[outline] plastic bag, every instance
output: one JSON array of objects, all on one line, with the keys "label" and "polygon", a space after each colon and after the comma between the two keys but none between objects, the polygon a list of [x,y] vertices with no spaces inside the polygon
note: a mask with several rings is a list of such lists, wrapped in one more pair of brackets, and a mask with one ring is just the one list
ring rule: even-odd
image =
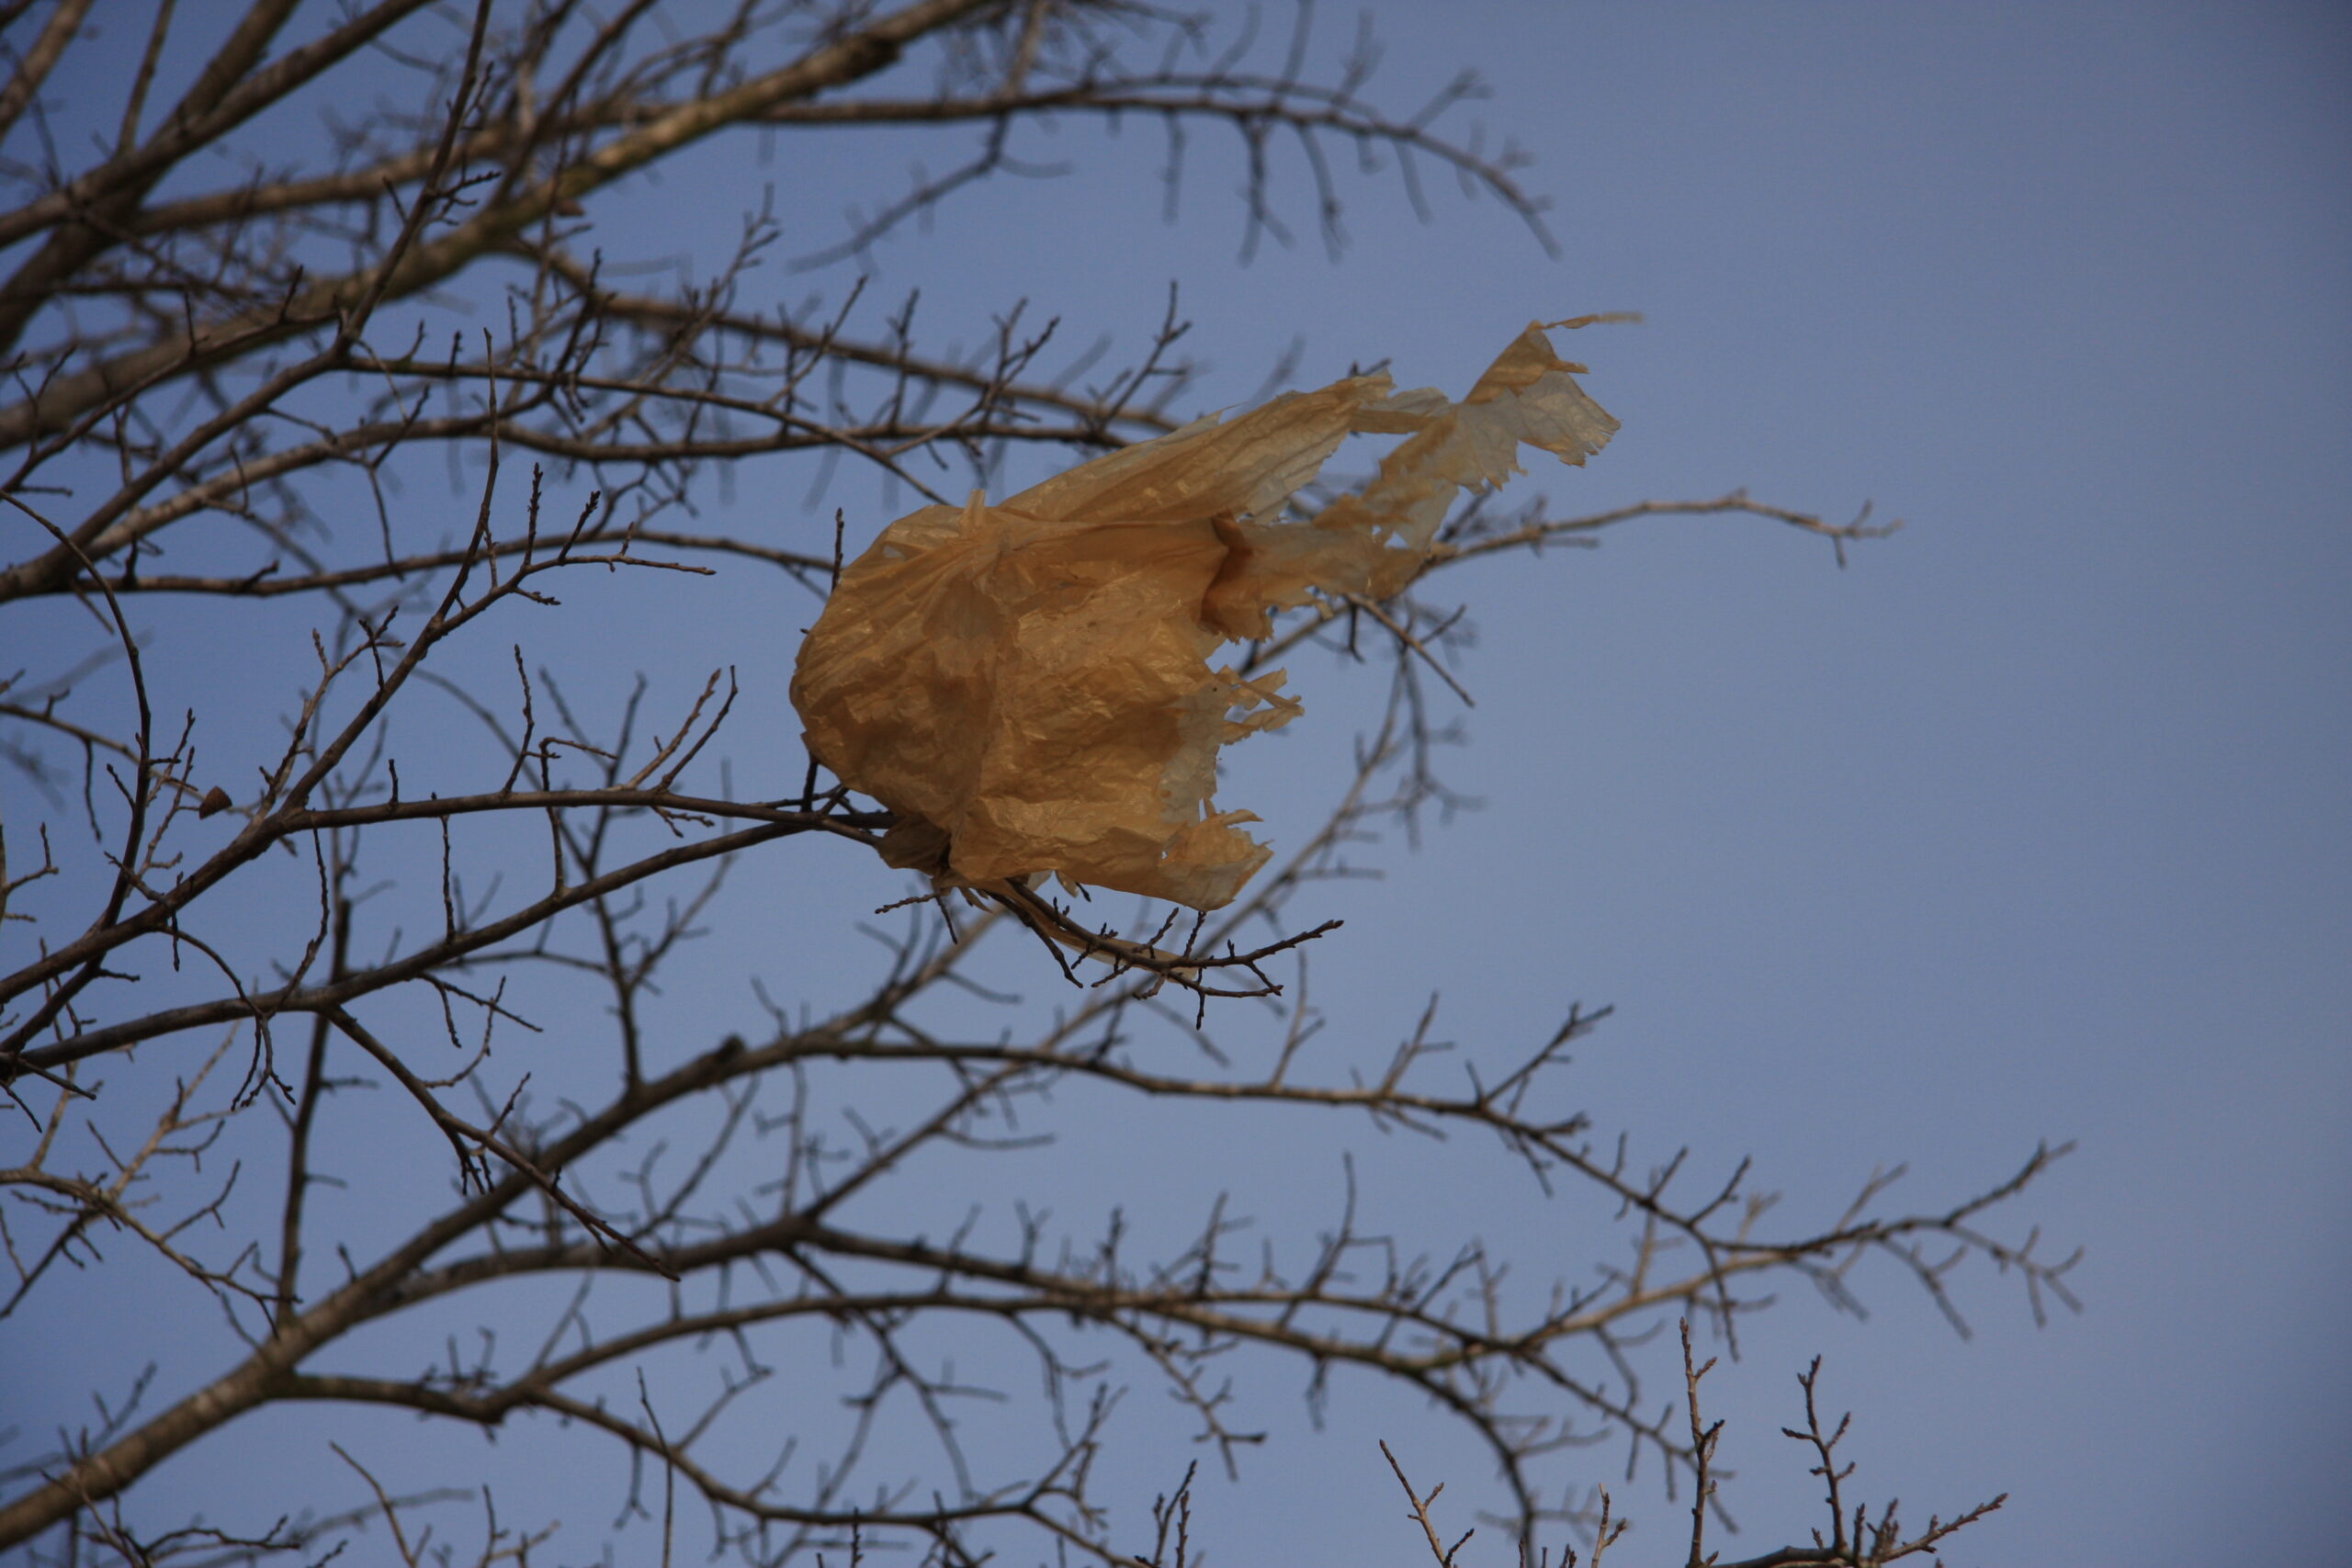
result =
[{"label": "plastic bag", "polygon": [[[1394,393],[1386,375],[1360,376],[1276,400],[1227,422],[1213,414],[1163,436],[1088,462],[992,506],[976,491],[965,506],[930,505],[894,523],[846,570],[799,652],[792,690],[810,752],[849,786],[880,800],[899,818],[881,845],[888,863],[930,873],[937,884],[989,890],[1044,873],[1211,910],[1227,903],[1272,853],[1237,826],[1258,818],[1212,805],[1220,747],[1298,716],[1280,671],[1250,680],[1208,661],[1222,643],[1267,635],[1271,615],[1320,592],[1385,600],[1411,581],[1459,491],[1505,483],[1523,443],[1579,465],[1609,439],[1618,423],[1583,392],[1537,322],[1511,343],[1459,404],[1429,389]],[[1351,433],[1405,434],[1370,483],[1305,521],[1284,519],[1285,503]]]}]

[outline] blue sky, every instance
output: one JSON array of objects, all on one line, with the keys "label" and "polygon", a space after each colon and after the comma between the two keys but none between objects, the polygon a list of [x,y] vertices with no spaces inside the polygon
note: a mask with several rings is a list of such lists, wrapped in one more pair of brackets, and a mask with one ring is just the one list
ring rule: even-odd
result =
[{"label": "blue sky", "polygon": [[[1372,95],[1408,106],[1468,65],[1493,89],[1464,113],[1525,144],[1561,254],[1550,258],[1507,213],[1438,184],[1423,224],[1389,175],[1342,174],[1350,245],[1336,262],[1316,243],[1295,158],[1277,176],[1302,242],[1239,265],[1238,156],[1213,134],[1194,139],[1179,220],[1162,224],[1156,131],[1067,125],[1024,147],[1074,172],[971,191],[876,253],[877,299],[919,284],[933,331],[971,341],[1017,299],[1132,348],[1180,282],[1205,408],[1246,399],[1295,338],[1304,385],[1385,358],[1402,383],[1460,389],[1529,318],[1631,309],[1645,324],[1589,328],[1567,346],[1624,430],[1588,469],[1536,476],[1561,512],[1733,491],[1842,521],[1867,501],[1905,529],[1838,567],[1821,543],[1755,519],[1657,519],[1580,550],[1461,574],[1480,638],[1460,671],[1477,700],[1451,781],[1485,802],[1347,894],[1347,929],[1316,953],[1316,999],[1371,1061],[1434,990],[1453,1037],[1508,1044],[1549,1028],[1572,998],[1619,1009],[1577,1067],[1592,1112],[1655,1146],[1748,1154],[1801,1213],[1831,1213],[1872,1168],[1907,1160],[1906,1194],[1935,1206],[1999,1179],[2041,1138],[2080,1147],[2017,1212],[2086,1258],[2074,1278],[2086,1310],[2035,1330],[2011,1281],[1965,1276],[1966,1342],[1899,1279],[1863,1277],[1867,1323],[1792,1296],[1718,1378],[1747,1552],[1811,1524],[1811,1488],[1781,1438],[1799,1367],[1823,1352],[1830,1398],[1856,1408],[1863,1485],[1922,1516],[2009,1490],[2008,1509],[1953,1544],[1951,1562],[2202,1563],[2222,1534],[2247,1560],[2325,1561],[2352,1523],[2338,1460],[2352,1406],[2352,1353],[2335,1318],[2352,1277],[2352,16],[2321,5],[1455,4],[1376,9],[1387,58]],[[1411,1556],[1369,1441],[1417,1418],[1366,1395],[1235,1489],[1204,1495],[1201,1527],[1227,1562]],[[764,175],[714,156],[633,199],[698,247],[723,243],[761,178],[775,182],[792,250],[827,243],[859,191],[904,178],[908,143],[800,164],[787,138]],[[1302,660],[1307,718],[1237,751],[1224,801],[1259,809],[1274,840],[1303,831],[1352,712],[1347,671]],[[1521,1195],[1416,1181],[1385,1194],[1407,1223],[1499,1234],[1540,1273],[1551,1218]],[[671,653],[767,668],[774,716],[802,605],[677,623]],[[1187,1151],[1125,1125],[1066,1138],[1057,1173]],[[730,506],[813,527],[801,478],[748,466]],[[1666,1508],[1645,1494],[1639,1561],[1665,1561]],[[1468,1494],[1485,1478],[1442,1443],[1427,1461]],[[840,269],[775,282],[777,299],[847,285]],[[1335,1179],[1340,1143],[1283,1153]],[[732,993],[695,1027],[749,1027]],[[1336,9],[1321,28],[1327,61],[1353,28]],[[1353,1145],[1378,1188],[1378,1141]]]},{"label": "blue sky", "polygon": [[[1732,1414],[1751,1544],[1811,1506],[1779,1444],[1791,1372],[1815,1348],[1860,1414],[1862,1472],[1923,1512],[2007,1488],[2010,1507],[1953,1550],[1953,1562],[2192,1562],[2223,1527],[2249,1557],[2325,1558],[2352,1517],[2333,1468],[2352,1393],[2352,1352],[2332,1325],[2352,1253],[2352,907],[2348,314],[2352,316],[2352,21],[2330,6],[1487,6],[1387,8],[1382,89],[1407,104],[1466,63],[1493,86],[1476,116],[1526,145],[1563,254],[1551,261],[1493,206],[1436,197],[1426,227],[1383,180],[1348,182],[1350,250],[1333,265],[1310,235],[1238,271],[1234,165],[1199,138],[1178,228],[1156,228],[1157,185],[1070,130],[1077,176],[969,202],[879,261],[943,315],[1022,293],[1082,321],[1142,325],[1163,274],[1183,279],[1199,352],[1241,398],[1273,349],[1302,337],[1306,382],[1385,356],[1403,383],[1458,388],[1527,317],[1638,309],[1646,325],[1589,329],[1572,347],[1624,432],[1586,471],[1538,480],[1564,510],[1731,491],[1843,519],[1867,499],[1906,527],[1838,570],[1816,543],[1751,521],[1660,521],[1536,570],[1502,566],[1464,586],[1482,637],[1464,672],[1478,701],[1455,782],[1487,804],[1392,867],[1317,965],[1317,997],[1362,1020],[1396,1016],[1435,987],[1457,1037],[1518,1039],[1571,996],[1620,1008],[1578,1066],[1594,1111],[1656,1141],[1751,1152],[1793,1201],[1831,1202],[1875,1165],[1907,1160],[1921,1201],[1958,1195],[2048,1136],[2081,1148],[2024,1207],[2061,1243],[2083,1245],[2086,1313],[2033,1331],[2014,1292],[1978,1278],[1962,1293],[1979,1332],[1963,1344],[1895,1280],[1875,1280],[1865,1325],[1795,1300],[1754,1332]],[[1257,746],[1292,761],[1312,743],[1308,720]],[[1229,798],[1269,810],[1242,751]]]}]

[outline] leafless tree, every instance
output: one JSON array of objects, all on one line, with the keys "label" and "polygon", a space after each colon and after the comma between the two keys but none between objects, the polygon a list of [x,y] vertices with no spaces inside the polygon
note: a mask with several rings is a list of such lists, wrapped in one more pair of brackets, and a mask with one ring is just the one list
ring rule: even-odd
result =
[{"label": "leafless tree", "polygon": [[[1122,368],[1009,305],[976,350],[922,347],[911,301],[779,304],[776,263],[854,264],[908,223],[1021,172],[1041,122],[1160,127],[1170,200],[1199,132],[1238,138],[1243,246],[1286,236],[1273,172],[1295,160],[1338,245],[1342,179],[1449,174],[1544,231],[1513,154],[1449,131],[1473,81],[1408,114],[1374,106],[1368,43],[1318,75],[1307,28],[1265,39],[1118,0],[550,0],[189,6],[9,0],[0,103],[0,501],[6,501],[0,1070],[14,1126],[0,1155],[10,1364],[71,1342],[99,1414],[0,1450],[0,1541],[28,1562],[320,1562],[365,1530],[405,1561],[576,1559],[584,1529],[769,1562],[897,1549],[926,1562],[1183,1560],[1182,1495],[1136,1519],[1099,1495],[1105,1446],[1148,1417],[1118,1391],[1154,1381],[1227,1466],[1253,1440],[1244,1383],[1270,1365],[1403,1387],[1484,1441],[1529,1562],[1560,1531],[1599,1555],[1617,1527],[1577,1457],[1602,1439],[1692,1496],[1695,1563],[1715,1483],[1692,1370],[1651,1368],[1657,1329],[1680,1314],[1725,1337],[1778,1282],[1804,1280],[1845,1303],[1856,1269],[1882,1258],[1936,1297],[1970,1258],[2064,1301],[2064,1268],[1985,1224],[2053,1155],[1968,1201],[1905,1213],[1876,1177],[1822,1223],[1777,1228],[1743,1161],[1641,1160],[1566,1103],[1564,1059],[1601,1012],[1446,1057],[1425,1018],[1385,1045],[1317,1040],[1297,901],[1362,864],[1367,837],[1447,801],[1434,765],[1454,564],[1576,542],[1657,513],[1741,513],[1844,542],[1871,531],[1735,497],[1573,516],[1468,506],[1403,596],[1299,610],[1237,661],[1254,671],[1307,644],[1344,649],[1386,694],[1327,823],[1172,952],[1164,921],[1118,930],[1038,893],[900,909],[863,980],[775,953],[760,1030],[717,1027],[746,983],[696,969],[695,937],[717,919],[857,924],[854,876],[892,819],[807,766],[745,790],[741,707],[789,734],[778,668],[602,687],[584,645],[661,659],[660,616],[722,574],[809,615],[838,573],[850,492],[926,495],[1044,449],[1073,460],[1173,429],[1190,385],[1176,309]],[[990,1174],[1070,1116],[1126,1099],[1216,1119],[1263,1109],[1402,1132],[1395,1159],[1503,1161],[1551,1201],[1618,1226],[1608,1255],[1519,1260],[1562,1283],[1531,1298],[1472,1235],[1420,1256],[1341,1194],[1322,1235],[1240,1240],[1250,1196],[1224,1198],[1174,1247],[990,1198]],[[618,1519],[506,1521],[457,1460],[422,1493],[379,1478],[397,1437],[338,1446],[342,1488],[175,1513],[146,1501],[167,1459],[237,1442],[261,1414],[334,1408],[543,1438],[548,1461],[628,1481]],[[604,216],[650,175],[763,148],[804,167],[880,134],[939,138],[955,154],[795,258],[773,197],[699,283]],[[1849,1516],[1807,1380],[1808,1430],[1839,1522],[1824,1541],[1756,1562],[1881,1563],[1924,1547]],[[717,502],[731,473],[791,458],[827,493],[789,522]],[[99,1352],[60,1331],[101,1279],[139,1326]]]}]

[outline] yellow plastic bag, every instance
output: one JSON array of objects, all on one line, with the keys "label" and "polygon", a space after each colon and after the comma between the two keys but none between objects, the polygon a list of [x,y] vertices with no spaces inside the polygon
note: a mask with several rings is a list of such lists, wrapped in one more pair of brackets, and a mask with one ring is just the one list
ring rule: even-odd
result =
[{"label": "yellow plastic bag", "polygon": [[[1165,436],[1090,461],[991,507],[977,491],[964,507],[931,505],[893,523],[846,570],[800,651],[791,692],[810,752],[849,786],[880,800],[900,818],[882,844],[886,860],[953,884],[986,890],[1042,873],[1212,910],[1227,903],[1271,853],[1237,826],[1259,818],[1211,804],[1221,746],[1297,716],[1280,671],[1248,680],[1208,661],[1222,643],[1266,635],[1272,614],[1323,592],[1385,600],[1410,582],[1459,491],[1505,483],[1522,443],[1580,465],[1618,426],[1578,386],[1537,322],[1513,341],[1459,404],[1429,389],[1394,394],[1384,374],[1281,397],[1228,422],[1212,414]],[[1403,434],[1370,483],[1306,521],[1284,520],[1286,502],[1350,433]]]}]

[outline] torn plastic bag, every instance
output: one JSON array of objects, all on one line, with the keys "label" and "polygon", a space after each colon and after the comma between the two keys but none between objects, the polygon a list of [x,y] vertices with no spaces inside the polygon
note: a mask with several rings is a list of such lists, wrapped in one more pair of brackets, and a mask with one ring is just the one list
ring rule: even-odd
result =
[{"label": "torn plastic bag", "polygon": [[[1209,661],[1221,644],[1268,635],[1272,615],[1319,593],[1383,601],[1412,581],[1458,492],[1505,483],[1523,443],[1579,465],[1611,438],[1618,423],[1586,395],[1537,323],[1513,341],[1459,404],[1429,389],[1395,394],[1386,375],[1361,376],[1280,398],[1227,422],[1216,415],[1080,466],[996,504],[931,505],[893,523],[845,571],[799,652],[792,693],[811,753],[850,787],[878,799],[899,818],[881,847],[889,863],[931,874],[939,885],[987,889],[1043,873],[1211,910],[1227,903],[1272,853],[1237,826],[1258,818],[1212,805],[1220,747],[1298,716],[1280,671],[1250,679]],[[1287,503],[1349,434],[1404,434],[1369,483],[1305,520],[1284,517]]]}]

